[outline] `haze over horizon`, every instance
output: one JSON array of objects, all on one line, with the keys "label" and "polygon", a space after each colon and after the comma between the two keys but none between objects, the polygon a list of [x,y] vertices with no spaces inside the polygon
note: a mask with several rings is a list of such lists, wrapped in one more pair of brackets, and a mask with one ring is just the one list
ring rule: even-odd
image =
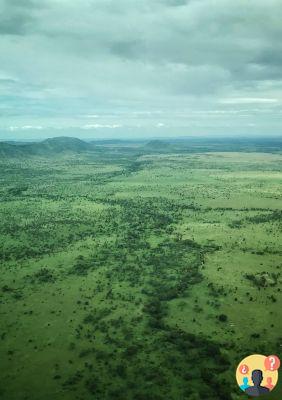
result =
[{"label": "haze over horizon", "polygon": [[79,2],[62,0],[25,0],[0,0],[0,140],[41,139],[54,136],[75,136],[81,138],[128,138],[198,136],[280,136],[282,129],[282,41],[282,4],[280,0],[252,0],[247,3],[242,0],[232,4],[229,0],[145,0],[141,1],[119,0],[83,0]]}]

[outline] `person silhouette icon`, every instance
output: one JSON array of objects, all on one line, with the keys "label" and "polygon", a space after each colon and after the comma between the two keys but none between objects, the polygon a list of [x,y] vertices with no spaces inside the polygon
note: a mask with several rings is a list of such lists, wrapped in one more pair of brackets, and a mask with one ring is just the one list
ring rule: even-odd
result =
[{"label": "person silhouette icon", "polygon": [[248,377],[244,377],[243,380],[243,384],[239,387],[244,391],[251,386],[248,384]]},{"label": "person silhouette icon", "polygon": [[245,394],[246,393],[250,396],[257,397],[261,395],[265,394],[269,392],[269,390],[267,387],[261,386],[261,382],[263,381],[263,374],[261,370],[257,369],[252,371],[252,379],[254,386],[251,386],[245,390]]},{"label": "person silhouette icon", "polygon": [[274,387],[274,385],[272,383],[272,379],[273,378],[269,377],[267,379],[267,385],[265,387],[269,389],[271,391]]}]

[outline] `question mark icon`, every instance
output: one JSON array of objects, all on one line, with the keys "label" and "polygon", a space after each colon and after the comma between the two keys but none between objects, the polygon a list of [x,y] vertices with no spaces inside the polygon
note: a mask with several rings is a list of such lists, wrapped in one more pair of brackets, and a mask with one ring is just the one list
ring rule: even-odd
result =
[{"label": "question mark icon", "polygon": [[271,355],[267,357],[266,356],[265,362],[264,362],[266,370],[273,371],[274,371],[278,370],[280,366],[280,362],[279,358],[275,355]]},{"label": "question mark icon", "polygon": [[242,364],[239,368],[240,373],[244,375],[248,373],[249,372],[249,368],[246,364]]},{"label": "question mark icon", "polygon": [[269,357],[270,361],[271,371],[273,371],[275,363],[275,358],[273,357]]}]

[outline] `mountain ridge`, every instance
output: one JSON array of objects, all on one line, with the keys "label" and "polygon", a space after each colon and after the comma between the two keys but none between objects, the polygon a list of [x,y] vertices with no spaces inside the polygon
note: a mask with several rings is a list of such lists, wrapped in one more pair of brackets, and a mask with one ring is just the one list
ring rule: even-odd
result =
[{"label": "mountain ridge", "polygon": [[0,142],[0,157],[15,157],[38,156],[49,156],[61,154],[66,153],[72,153],[76,154],[83,153],[88,151],[92,151],[96,146],[92,143],[88,143],[80,139],[73,137],[69,137],[64,136],[60,137],[50,138],[44,140],[40,142],[36,142],[20,144],[13,144],[10,142]]}]

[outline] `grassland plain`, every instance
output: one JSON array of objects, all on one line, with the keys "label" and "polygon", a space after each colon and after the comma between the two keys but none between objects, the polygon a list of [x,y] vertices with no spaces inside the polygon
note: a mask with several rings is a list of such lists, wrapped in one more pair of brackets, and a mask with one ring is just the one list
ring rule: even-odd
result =
[{"label": "grassland plain", "polygon": [[[1,161],[1,206],[0,225],[1,275],[0,398],[6,400],[86,400],[90,399],[155,400],[167,399],[176,400],[235,400],[243,397],[235,383],[235,370],[238,362],[247,355],[254,353],[281,355],[282,338],[281,299],[281,203],[282,159],[281,153],[246,152],[170,153],[138,152],[113,146],[99,153],[61,156],[45,158],[38,155],[20,160],[6,158]],[[282,394],[281,384],[268,398],[279,400]]]}]

